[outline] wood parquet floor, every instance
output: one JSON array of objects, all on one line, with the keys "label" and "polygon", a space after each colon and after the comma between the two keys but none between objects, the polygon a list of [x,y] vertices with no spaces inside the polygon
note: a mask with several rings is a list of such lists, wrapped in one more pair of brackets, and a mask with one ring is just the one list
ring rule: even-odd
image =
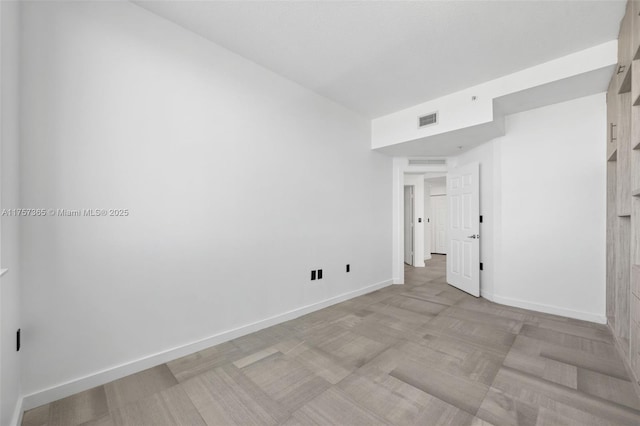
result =
[{"label": "wood parquet floor", "polygon": [[445,284],[445,256],[435,256],[424,269],[407,267],[405,286],[392,286],[219,345],[26,412],[23,426],[127,425],[138,426],[257,425],[453,425],[640,425],[640,401],[605,326],[499,305],[467,295]]}]

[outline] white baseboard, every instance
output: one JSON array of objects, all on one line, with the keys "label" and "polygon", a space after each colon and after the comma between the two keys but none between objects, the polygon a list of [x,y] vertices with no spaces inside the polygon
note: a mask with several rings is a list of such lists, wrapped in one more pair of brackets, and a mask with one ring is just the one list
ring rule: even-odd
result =
[{"label": "white baseboard", "polygon": [[556,306],[543,304],[505,297],[493,294],[493,301],[500,304],[527,309],[544,313],[552,314],[577,319],[602,324],[606,324],[607,322],[606,316],[588,312],[574,310]]},{"label": "white baseboard", "polygon": [[28,410],[118,379],[126,376],[210,347],[260,330],[310,313],[355,297],[366,294],[391,285],[393,280],[389,279],[357,290],[346,293],[252,323],[214,335],[201,340],[177,347],[109,368],[45,389],[24,396],[21,400],[20,414],[23,410]]},{"label": "white baseboard", "polygon": [[23,405],[24,399],[23,397],[19,397],[18,401],[16,403],[16,407],[15,407],[11,422],[11,426],[20,426],[22,423],[23,411],[24,413]]},{"label": "white baseboard", "polygon": [[493,292],[484,291],[483,293],[482,288],[481,286],[480,295],[481,297],[488,300],[492,302],[495,302],[495,300]]}]

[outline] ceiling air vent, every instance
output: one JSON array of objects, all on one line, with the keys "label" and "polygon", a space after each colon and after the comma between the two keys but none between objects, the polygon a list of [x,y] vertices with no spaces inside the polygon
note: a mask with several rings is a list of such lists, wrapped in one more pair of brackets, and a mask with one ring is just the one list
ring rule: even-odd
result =
[{"label": "ceiling air vent", "polygon": [[432,113],[418,117],[418,128],[422,128],[427,126],[434,125],[438,123],[438,115],[437,111]]},{"label": "ceiling air vent", "polygon": [[414,166],[418,166],[439,165],[446,165],[446,159],[409,159],[407,164]]}]

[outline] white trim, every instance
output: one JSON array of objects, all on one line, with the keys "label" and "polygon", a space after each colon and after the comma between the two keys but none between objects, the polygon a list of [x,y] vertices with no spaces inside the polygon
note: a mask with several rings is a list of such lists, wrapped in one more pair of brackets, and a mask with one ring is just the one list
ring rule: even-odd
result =
[{"label": "white trim", "polygon": [[112,381],[126,376],[210,347],[310,313],[349,299],[375,291],[393,284],[390,279],[353,291],[349,292],[312,304],[230,330],[190,343],[100,371],[45,389],[24,396],[22,404],[26,410],[39,406]]},{"label": "white trim", "polygon": [[605,315],[601,315],[589,312],[579,311],[556,306],[543,304],[505,297],[493,294],[493,301],[500,304],[527,309],[534,311],[551,314],[562,316],[575,319],[583,320],[600,324],[606,324],[607,320]]},{"label": "white trim", "polygon": [[23,397],[19,397],[15,407],[11,422],[11,426],[19,426],[22,424],[22,420],[24,409],[23,410],[24,399]]},{"label": "white trim", "polygon": [[[484,298],[492,302],[498,303],[495,300],[495,298],[493,292],[487,291],[483,291],[482,288],[482,270],[481,272],[481,276],[480,297]],[[502,303],[505,304],[507,303]]]}]

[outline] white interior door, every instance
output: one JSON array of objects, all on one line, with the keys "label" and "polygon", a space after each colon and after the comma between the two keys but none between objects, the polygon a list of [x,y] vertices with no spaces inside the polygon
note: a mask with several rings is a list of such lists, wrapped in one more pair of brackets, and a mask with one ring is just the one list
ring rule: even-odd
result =
[{"label": "white interior door", "polygon": [[413,186],[404,186],[404,262],[410,265],[414,264],[413,260],[414,244],[414,229],[413,218],[414,214],[413,195]]},{"label": "white interior door", "polygon": [[431,199],[432,217],[433,221],[432,228],[432,244],[431,253],[447,254],[447,241],[446,237],[447,229],[447,201],[446,196],[442,195],[438,196],[432,196]]},{"label": "white interior door", "polygon": [[449,220],[448,225],[448,236],[449,242],[447,255],[447,282],[452,285],[468,293],[478,297],[480,293],[479,277],[480,273],[479,264],[479,163],[473,163],[451,170],[447,175],[447,191]]}]

